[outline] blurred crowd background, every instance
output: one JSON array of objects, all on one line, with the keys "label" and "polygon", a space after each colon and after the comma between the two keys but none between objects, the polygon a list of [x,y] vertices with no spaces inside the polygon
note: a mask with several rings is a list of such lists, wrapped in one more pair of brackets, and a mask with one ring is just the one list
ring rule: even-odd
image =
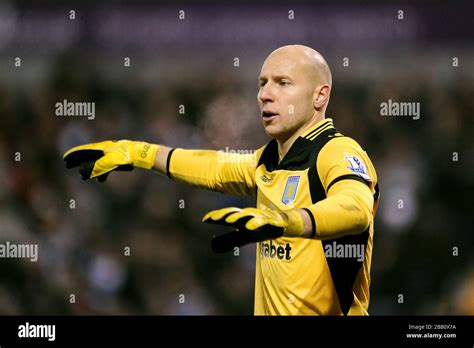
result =
[{"label": "blurred crowd background", "polygon": [[[286,43],[303,43],[321,51],[333,70],[333,90],[327,115],[341,132],[356,139],[371,156],[379,176],[381,197],[375,225],[370,314],[474,314],[474,238],[472,205],[474,152],[473,129],[474,48],[472,31],[468,32],[468,12],[429,2],[380,5],[372,1],[360,6],[342,1],[335,4],[255,5],[245,1],[225,6],[210,2],[205,5],[137,3],[134,7],[110,3],[96,7],[87,4],[80,7],[52,1],[42,5],[21,1],[0,4],[0,242],[39,244],[39,262],[22,259],[0,259],[0,314],[144,314],[177,315],[253,314],[255,246],[243,247],[239,254],[214,255],[210,248],[210,237],[223,230],[199,222],[207,211],[227,206],[254,206],[252,198],[227,196],[179,185],[156,173],[139,170],[112,174],[105,184],[82,181],[76,171],[65,169],[61,155],[73,145],[109,139],[134,139],[186,148],[254,150],[269,141],[262,129],[257,103],[257,77],[266,54]],[[62,101],[95,102],[95,119],[55,116],[55,104]],[[382,117],[379,104],[389,100],[421,103],[421,117]],[[15,66],[16,57],[21,58],[21,66]]]}]

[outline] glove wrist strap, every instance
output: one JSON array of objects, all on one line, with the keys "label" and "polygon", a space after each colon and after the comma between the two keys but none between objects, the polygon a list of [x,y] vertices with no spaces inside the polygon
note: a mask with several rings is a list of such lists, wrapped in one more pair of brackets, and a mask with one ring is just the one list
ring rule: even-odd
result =
[{"label": "glove wrist strap", "polygon": [[134,152],[133,157],[133,166],[146,169],[150,169],[154,166],[155,160],[159,145],[155,144],[151,144],[144,142],[135,142],[133,149]]}]

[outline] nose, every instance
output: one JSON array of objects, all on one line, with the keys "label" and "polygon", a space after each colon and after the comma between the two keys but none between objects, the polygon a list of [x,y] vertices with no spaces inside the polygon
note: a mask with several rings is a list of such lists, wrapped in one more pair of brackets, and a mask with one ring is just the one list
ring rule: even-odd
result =
[{"label": "nose", "polygon": [[272,91],[269,83],[268,83],[261,87],[260,88],[258,95],[259,101],[261,101],[263,103],[269,102],[273,102],[274,100],[274,95]]}]

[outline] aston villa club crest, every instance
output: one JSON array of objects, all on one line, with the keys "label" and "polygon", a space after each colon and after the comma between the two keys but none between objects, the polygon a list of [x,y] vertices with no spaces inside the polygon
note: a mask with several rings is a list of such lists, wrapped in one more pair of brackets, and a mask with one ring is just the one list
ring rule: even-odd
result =
[{"label": "aston villa club crest", "polygon": [[282,202],[286,205],[290,204],[291,203],[295,200],[296,195],[299,181],[301,176],[297,175],[299,176],[289,176],[287,180],[282,199]]}]

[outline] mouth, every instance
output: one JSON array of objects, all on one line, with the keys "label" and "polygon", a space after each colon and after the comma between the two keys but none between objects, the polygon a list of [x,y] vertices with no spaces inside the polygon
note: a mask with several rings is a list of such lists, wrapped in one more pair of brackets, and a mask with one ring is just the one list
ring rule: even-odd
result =
[{"label": "mouth", "polygon": [[270,121],[279,116],[279,114],[271,111],[262,111],[262,117],[264,121]]}]

